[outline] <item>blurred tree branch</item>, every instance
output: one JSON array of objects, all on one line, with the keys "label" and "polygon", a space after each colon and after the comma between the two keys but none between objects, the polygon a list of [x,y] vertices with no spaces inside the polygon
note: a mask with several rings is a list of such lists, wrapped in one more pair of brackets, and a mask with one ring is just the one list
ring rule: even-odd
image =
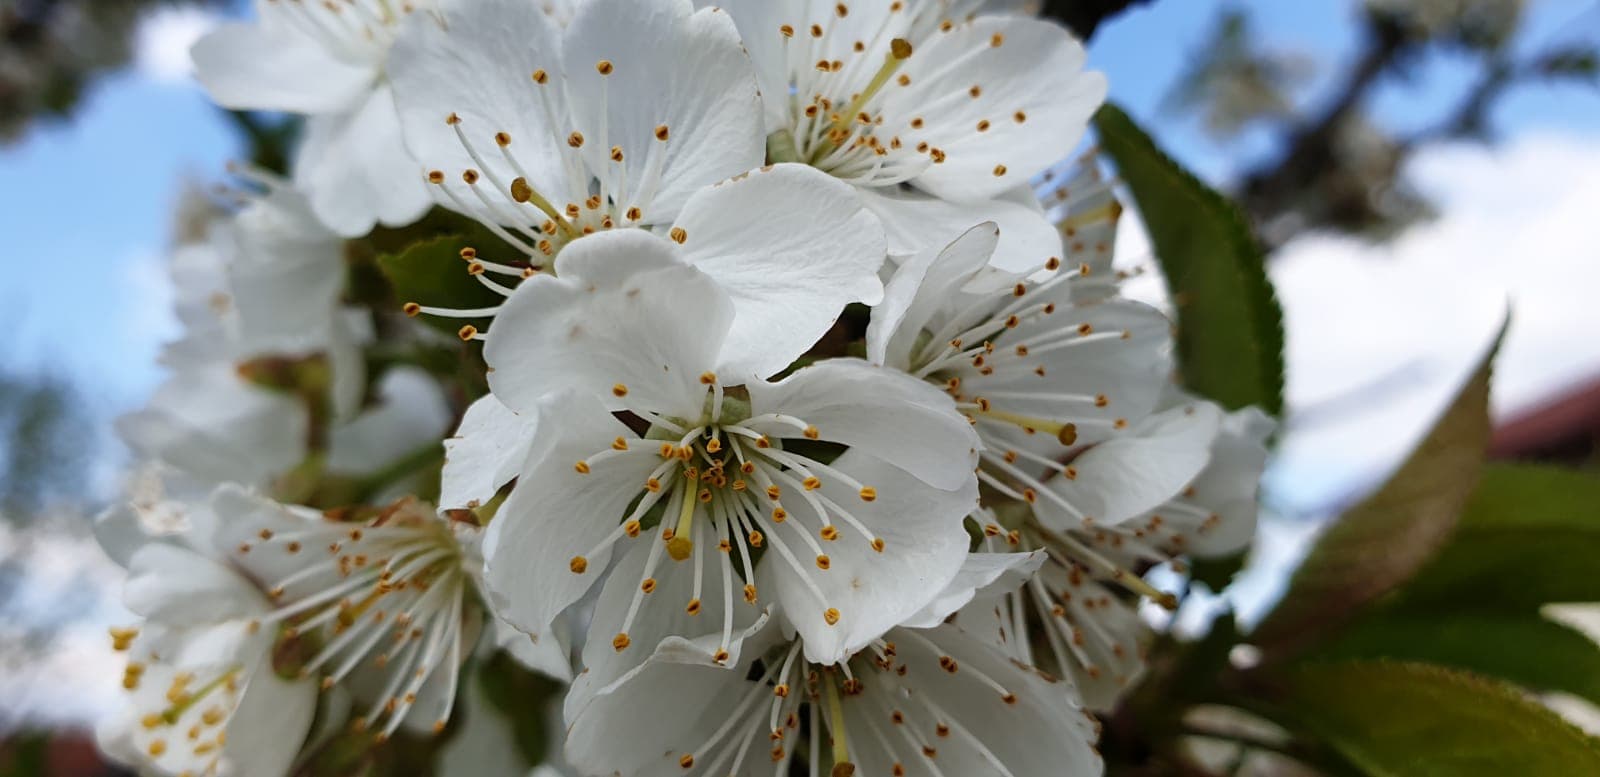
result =
[{"label": "blurred tree branch", "polygon": [[[1239,8],[1225,11],[1168,104],[1201,114],[1214,135],[1232,136],[1250,125],[1262,126],[1279,136],[1281,152],[1243,173],[1234,193],[1253,218],[1266,246],[1275,246],[1306,230],[1323,230],[1382,237],[1430,214],[1430,205],[1401,178],[1404,164],[1413,153],[1431,143],[1452,140],[1492,141],[1491,113],[1497,102],[1513,88],[1557,80],[1596,82],[1597,49],[1591,41],[1553,46],[1520,61],[1507,45],[1518,32],[1525,0],[1366,0],[1360,15],[1360,49],[1346,70],[1333,78],[1330,96],[1314,108],[1293,110],[1294,64],[1291,56],[1265,48],[1251,37],[1248,14]],[[1366,112],[1374,93],[1387,82],[1412,79],[1430,55],[1442,50],[1468,54],[1478,60],[1478,80],[1431,124],[1406,136],[1386,130]]]},{"label": "blurred tree branch", "polygon": [[1055,18],[1069,27],[1083,40],[1087,41],[1091,39],[1101,23],[1135,6],[1149,4],[1154,0],[1045,0],[1042,9],[1044,15]]},{"label": "blurred tree branch", "polygon": [[69,117],[93,79],[128,63],[133,56],[138,25],[145,12],[162,5],[216,4],[219,0],[11,0],[0,0],[0,144],[16,140],[36,119]]}]

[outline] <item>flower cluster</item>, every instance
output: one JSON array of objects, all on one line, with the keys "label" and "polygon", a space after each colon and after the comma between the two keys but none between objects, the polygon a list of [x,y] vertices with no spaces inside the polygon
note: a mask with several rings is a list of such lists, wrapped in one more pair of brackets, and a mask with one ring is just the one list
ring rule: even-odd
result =
[{"label": "flower cluster", "polygon": [[[307,130],[289,180],[244,170],[251,186],[174,259],[184,337],[166,351],[172,378],[121,430],[142,461],[127,503],[100,518],[101,544],[130,570],[125,601],[144,623],[112,632],[127,661],[128,709],[100,731],[109,754],[159,774],[285,775],[340,730],[383,740],[453,731],[452,710],[495,650],[564,683],[565,767],[581,775],[1036,775],[1098,775],[1095,711],[1109,709],[1142,667],[1141,599],[1172,603],[1141,576],[1153,566],[1239,551],[1250,540],[1268,420],[1253,409],[1230,414],[1172,384],[1170,322],[1156,309],[1122,298],[1110,258],[1120,207],[1091,156],[1065,167],[1106,89],[1067,30],[1002,3],[973,0],[726,0],[718,7],[681,0],[329,0],[263,0],[258,21],[219,29],[194,49],[201,80],[222,105],[304,113]],[[465,271],[495,302],[472,307],[426,292],[394,309],[369,308],[347,288],[350,239],[416,221],[432,204],[475,226],[486,240],[461,250]],[[433,369],[400,354],[448,347],[422,323],[454,320],[466,357]]]}]

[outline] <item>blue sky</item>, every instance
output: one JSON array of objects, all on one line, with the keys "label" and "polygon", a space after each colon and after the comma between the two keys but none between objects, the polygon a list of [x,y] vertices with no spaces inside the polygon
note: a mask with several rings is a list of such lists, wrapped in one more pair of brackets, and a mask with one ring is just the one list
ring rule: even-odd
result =
[{"label": "blue sky", "polygon": [[[194,26],[191,19],[181,24],[153,25],[144,37],[141,64],[104,79],[90,91],[74,121],[38,124],[21,142],[0,149],[0,233],[7,242],[0,296],[0,322],[8,333],[0,354],[0,368],[56,371],[76,380],[102,421],[138,404],[161,377],[153,361],[159,341],[170,332],[161,275],[173,202],[185,181],[213,182],[239,147],[225,120],[178,70],[183,30]],[[1270,147],[1259,136],[1221,147],[1200,134],[1191,121],[1164,114],[1158,108],[1176,75],[1203,40],[1219,3],[1202,0],[1159,0],[1106,25],[1091,46],[1091,65],[1109,74],[1113,95],[1178,156],[1213,180],[1222,180]],[[1260,36],[1277,47],[1301,52],[1323,67],[1340,63],[1354,52],[1356,3],[1349,0],[1259,0],[1242,4],[1254,14]],[[1566,87],[1521,90],[1496,109],[1496,125],[1509,137],[1546,131],[1600,138],[1600,97],[1592,88]],[[1441,58],[1410,84],[1385,84],[1376,101],[1381,120],[1395,127],[1413,126],[1437,114],[1472,78],[1464,60]],[[1600,32],[1600,10],[1583,0],[1535,0],[1519,49]],[[1329,88],[1318,82],[1307,97],[1314,104]]]}]

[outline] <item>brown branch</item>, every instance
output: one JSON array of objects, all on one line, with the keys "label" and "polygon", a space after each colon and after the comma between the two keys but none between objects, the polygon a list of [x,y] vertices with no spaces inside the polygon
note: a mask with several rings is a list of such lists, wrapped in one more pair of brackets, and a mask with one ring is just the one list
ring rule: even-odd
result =
[{"label": "brown branch", "polygon": [[1137,5],[1148,5],[1152,0],[1045,0],[1042,10],[1043,15],[1059,20],[1071,29],[1084,41],[1090,40],[1101,23]]},{"label": "brown branch", "polygon": [[1296,195],[1314,186],[1324,172],[1338,165],[1336,146],[1342,126],[1360,107],[1367,95],[1381,77],[1400,61],[1414,42],[1400,23],[1389,17],[1373,15],[1368,17],[1366,48],[1342,87],[1323,111],[1293,131],[1288,140],[1287,149],[1280,160],[1246,176],[1240,188],[1240,197],[1248,210],[1258,218],[1278,213],[1285,207],[1298,200]]}]

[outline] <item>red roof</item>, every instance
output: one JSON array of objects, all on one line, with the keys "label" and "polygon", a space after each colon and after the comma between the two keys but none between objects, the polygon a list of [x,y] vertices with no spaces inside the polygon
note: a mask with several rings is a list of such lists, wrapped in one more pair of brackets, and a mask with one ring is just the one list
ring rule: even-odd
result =
[{"label": "red roof", "polygon": [[1533,406],[1522,410],[1496,424],[1489,448],[1490,458],[1558,458],[1569,451],[1581,456],[1592,455],[1600,438],[1600,376],[1596,376]]}]

